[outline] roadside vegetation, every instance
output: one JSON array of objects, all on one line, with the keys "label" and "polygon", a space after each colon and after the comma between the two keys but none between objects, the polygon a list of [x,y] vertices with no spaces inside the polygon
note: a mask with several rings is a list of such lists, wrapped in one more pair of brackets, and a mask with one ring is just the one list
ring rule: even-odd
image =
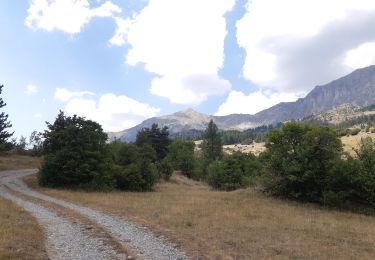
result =
[{"label": "roadside vegetation", "polygon": [[266,150],[258,156],[237,152],[229,155],[222,152],[222,136],[212,119],[204,132],[200,150],[196,150],[193,142],[181,140],[170,140],[167,127],[161,129],[155,124],[138,132],[135,143],[127,144],[116,141],[110,144],[106,144],[107,137],[98,123],[76,116],[70,117],[60,112],[54,123],[47,125],[48,129],[44,134],[43,154],[45,158],[38,175],[39,184],[48,187],[58,187],[91,190],[104,190],[151,191],[159,181],[168,181],[174,170],[180,171],[185,176],[194,180],[206,182],[215,190],[229,191],[252,186],[268,194],[305,202],[314,202],[335,207],[348,207],[352,205],[375,206],[375,145],[371,138],[363,139],[360,148],[355,151],[356,156],[344,153],[341,141],[335,130],[327,126],[306,124],[298,122],[285,123],[281,128],[272,129],[267,132]]},{"label": "roadside vegetation", "polygon": [[0,259],[48,259],[47,254],[45,250],[43,233],[35,219],[21,208],[10,202],[0,197]]},{"label": "roadside vegetation", "polygon": [[372,259],[375,254],[375,217],[337,210],[328,209],[317,205],[284,200],[268,196],[251,189],[241,189],[230,192],[223,192],[214,190],[209,186],[201,182],[195,181],[179,173],[174,173],[168,182],[161,182],[155,185],[154,192],[125,192],[115,191],[107,193],[44,188],[37,185],[36,176],[28,176],[26,180],[27,184],[43,193],[94,208],[126,218],[149,227],[156,233],[168,238],[179,245],[195,259],[270,259],[274,258],[289,259]]},{"label": "roadside vegetation", "polygon": [[[78,116],[67,116],[61,111],[53,123],[47,123],[47,129],[43,134],[34,132],[29,139],[9,140],[12,134],[6,131],[11,125],[6,114],[1,114],[4,123],[0,133],[0,147],[3,153],[17,154],[16,160],[25,160],[24,164],[16,162],[19,167],[33,166],[42,162],[37,177],[26,178],[29,185],[45,193],[121,215],[150,226],[156,231],[166,235],[185,248],[193,256],[208,258],[266,258],[278,256],[289,258],[368,258],[374,254],[375,232],[375,217],[341,211],[345,209],[373,215],[375,203],[375,142],[370,138],[362,139],[360,147],[353,154],[345,153],[337,130],[325,125],[317,125],[300,122],[289,122],[276,127],[264,127],[241,134],[234,131],[220,132],[212,119],[201,136],[203,140],[198,150],[193,141],[170,138],[168,128],[155,124],[138,132],[135,143],[107,142],[107,136],[99,124]],[[237,152],[228,155],[223,152],[223,144],[240,141],[250,143],[258,139],[265,142],[266,150],[258,156]],[[361,131],[372,131],[362,126],[358,129],[351,129],[349,135],[356,135]],[[35,159],[27,162],[24,154],[33,155]]]}]

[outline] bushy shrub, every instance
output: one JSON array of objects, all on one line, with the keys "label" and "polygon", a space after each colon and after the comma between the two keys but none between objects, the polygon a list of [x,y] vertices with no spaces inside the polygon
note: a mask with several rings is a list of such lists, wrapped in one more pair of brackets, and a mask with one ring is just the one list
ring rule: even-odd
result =
[{"label": "bushy shrub", "polygon": [[354,136],[358,134],[361,130],[362,129],[356,128],[352,129],[350,129],[350,135]]},{"label": "bushy shrub", "polygon": [[194,150],[195,146],[194,142],[190,141],[178,140],[174,140],[169,146],[168,160],[172,163],[173,167],[175,170],[179,170],[185,175],[190,178],[193,176],[194,168],[195,170],[195,165]]},{"label": "bushy shrub", "polygon": [[173,167],[168,158],[165,158],[156,164],[159,175],[159,178],[161,178],[165,180],[166,181],[168,181],[172,175],[173,171]]},{"label": "bushy shrub", "polygon": [[224,157],[221,161],[217,161],[213,162],[208,166],[208,170],[207,181],[209,185],[216,189],[229,191],[249,186],[254,178],[258,173],[260,167],[259,163],[257,159],[254,155],[250,154],[245,154],[238,152],[232,155],[228,155]]},{"label": "bushy shrub", "polygon": [[117,167],[115,174],[116,183],[116,187],[121,190],[134,191],[151,191],[158,178],[158,173],[155,165],[149,161],[138,161],[130,164],[125,167]]},{"label": "bushy shrub", "polygon": [[119,143],[121,144],[112,144],[112,149],[114,161],[116,165],[114,168],[114,176],[116,187],[121,190],[136,191],[150,191],[158,179],[160,175],[157,168],[154,163],[156,157],[156,153],[150,144],[143,144],[140,148],[133,144]]}]

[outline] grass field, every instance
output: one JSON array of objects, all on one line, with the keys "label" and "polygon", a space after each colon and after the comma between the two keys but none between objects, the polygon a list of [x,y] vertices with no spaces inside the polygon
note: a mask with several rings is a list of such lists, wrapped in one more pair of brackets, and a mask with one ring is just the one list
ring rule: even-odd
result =
[{"label": "grass field", "polygon": [[0,259],[48,259],[45,251],[43,235],[36,220],[22,209],[14,204],[0,197]]},{"label": "grass field", "polygon": [[36,157],[17,155],[8,155],[4,156],[0,156],[0,170],[22,169],[38,168],[39,167],[42,160],[40,157]]},{"label": "grass field", "polygon": [[[353,156],[357,155],[356,154],[354,150],[360,148],[361,138],[371,137],[374,141],[375,139],[375,133],[370,133],[360,132],[360,133],[354,136],[345,136],[341,137],[341,139],[343,146],[344,151],[347,152]],[[223,146],[224,151],[230,154],[231,153],[235,151],[240,151],[246,153],[252,153],[258,156],[261,152],[265,151],[265,143],[254,143],[250,145],[227,145]]]},{"label": "grass field", "polygon": [[347,136],[341,137],[341,140],[344,146],[344,151],[350,153],[351,155],[355,155],[356,154],[354,150],[360,148],[361,138],[371,137],[374,141],[375,139],[375,133],[367,133],[361,132],[357,135],[353,136]]},{"label": "grass field", "polygon": [[312,204],[302,204],[267,197],[250,189],[231,192],[221,192],[211,191],[207,186],[187,179],[181,175],[175,174],[172,178],[171,182],[158,184],[155,192],[143,193],[118,192],[104,193],[94,193],[38,188],[35,176],[26,177],[27,184],[47,194],[123,216],[148,226],[156,232],[169,238],[183,248],[197,259],[267,259],[271,258],[284,259],[372,259],[375,254],[375,217],[327,209]]},{"label": "grass field", "polygon": [[[47,255],[45,251],[43,234],[41,229],[35,219],[21,208],[10,202],[0,197],[0,259],[47,259]],[[40,158],[14,155],[0,156],[0,170],[31,168],[35,168],[39,167],[41,159]]]}]

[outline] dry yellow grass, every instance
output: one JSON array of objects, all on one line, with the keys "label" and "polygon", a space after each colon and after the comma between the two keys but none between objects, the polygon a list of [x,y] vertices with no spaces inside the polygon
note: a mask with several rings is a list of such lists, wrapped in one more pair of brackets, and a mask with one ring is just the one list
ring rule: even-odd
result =
[{"label": "dry yellow grass", "polygon": [[0,170],[22,169],[33,168],[37,168],[41,165],[42,158],[38,157],[25,156],[19,155],[2,155],[4,156],[0,156]]},{"label": "dry yellow grass", "polygon": [[[352,155],[355,155],[355,149],[359,149],[361,140],[361,138],[369,137],[373,138],[374,141],[375,139],[375,133],[369,133],[361,132],[357,135],[353,136],[347,136],[341,137],[341,140],[343,144],[343,148],[345,152],[347,152]],[[225,152],[230,154],[236,151],[240,151],[246,153],[252,153],[256,155],[258,155],[266,149],[265,147],[265,143],[261,142],[263,143],[254,143],[250,145],[242,145],[238,144],[234,145],[224,145],[223,148]]]},{"label": "dry yellow grass", "polygon": [[361,141],[361,138],[371,137],[374,141],[375,139],[375,133],[369,133],[361,132],[357,135],[353,136],[347,136],[341,137],[342,142],[344,146],[344,151],[350,153],[351,155],[355,155],[354,149],[359,149]]},{"label": "dry yellow grass", "polygon": [[249,189],[232,192],[220,192],[212,191],[205,185],[191,181],[179,175],[174,175],[171,182],[159,184],[155,192],[145,193],[118,192],[104,193],[93,193],[37,188],[35,176],[28,177],[26,181],[33,187],[44,193],[123,216],[147,225],[157,232],[165,235],[181,246],[192,256],[202,259],[267,259],[271,258],[284,259],[373,259],[375,252],[375,217],[326,209],[314,205],[302,204],[270,198]]},{"label": "dry yellow grass", "polygon": [[[45,251],[43,234],[41,228],[33,217],[16,205],[0,197],[0,259],[47,259],[47,255]],[[0,170],[35,168],[39,167],[41,160],[40,158],[34,157],[15,155],[8,155],[6,156],[0,156]]]},{"label": "dry yellow grass", "polygon": [[230,154],[234,152],[239,151],[245,153],[253,153],[253,154],[258,156],[261,153],[265,151],[266,147],[264,142],[260,142],[260,143],[253,142],[252,144],[246,145],[239,144],[229,145],[224,145],[223,148],[224,152]]},{"label": "dry yellow grass", "polygon": [[44,242],[43,235],[36,220],[19,207],[6,200],[0,198],[0,259],[48,259],[44,246]]}]

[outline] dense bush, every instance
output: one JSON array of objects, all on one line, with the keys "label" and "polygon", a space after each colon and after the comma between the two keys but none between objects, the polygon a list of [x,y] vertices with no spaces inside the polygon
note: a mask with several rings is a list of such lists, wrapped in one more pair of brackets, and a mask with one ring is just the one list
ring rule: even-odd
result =
[{"label": "dense bush", "polygon": [[173,171],[173,166],[168,158],[165,158],[156,164],[159,176],[159,178],[161,178],[166,181],[168,181],[172,175]]},{"label": "dense bush", "polygon": [[288,123],[280,130],[271,131],[268,137],[267,150],[261,156],[261,160],[264,166],[262,179],[266,189],[273,194],[295,199],[318,202],[326,205],[341,206],[346,203],[355,203],[375,205],[375,145],[371,138],[362,139],[361,146],[355,158],[342,153],[342,146],[340,140],[330,128],[321,126],[302,125],[295,123]]},{"label": "dense bush", "polygon": [[121,190],[138,191],[150,191],[158,179],[160,175],[154,162],[156,158],[156,153],[150,144],[145,144],[139,147],[133,144],[118,143],[114,143],[109,145],[111,146],[115,165],[114,170],[115,187]]},{"label": "dense bush", "polygon": [[109,189],[113,187],[114,183],[111,169],[112,165],[109,159],[109,154],[105,142],[107,138],[100,125],[92,121],[77,116],[69,117],[65,116],[61,111],[53,124],[47,123],[48,129],[44,135],[44,151],[45,159],[41,167],[38,177],[39,183],[44,186],[59,187],[68,187],[92,189]]},{"label": "dense bush", "polygon": [[125,167],[116,167],[115,176],[116,184],[116,188],[121,190],[136,191],[151,191],[158,178],[158,173],[155,165],[149,161],[140,160],[130,164]]},{"label": "dense bush", "polygon": [[249,186],[252,182],[260,169],[260,165],[257,158],[252,154],[246,154],[238,152],[231,155],[225,156],[222,160],[213,162],[209,165],[208,170],[207,181],[209,185],[216,189],[229,191]]},{"label": "dense bush", "polygon": [[167,157],[172,164],[174,169],[176,170],[180,170],[182,173],[188,177],[192,177],[195,168],[195,164],[194,151],[195,146],[194,142],[190,141],[178,140],[174,140],[169,146],[169,152]]},{"label": "dense bush", "polygon": [[264,183],[266,187],[271,193],[291,198],[312,201],[321,201],[328,174],[333,170],[336,162],[341,159],[342,145],[340,140],[332,129],[321,126],[303,125],[292,122],[286,124],[279,130],[271,130],[268,135],[267,150],[262,156],[262,160],[265,165],[264,172]]},{"label": "dense bush", "polygon": [[373,140],[369,137],[361,140],[361,148],[357,151],[358,161],[358,166],[356,166],[356,170],[359,171],[357,190],[357,195],[361,201],[370,204],[375,205],[375,144]]},{"label": "dense bush", "polygon": [[350,129],[350,135],[354,136],[358,134],[361,130],[362,129],[356,128],[352,129]]}]

